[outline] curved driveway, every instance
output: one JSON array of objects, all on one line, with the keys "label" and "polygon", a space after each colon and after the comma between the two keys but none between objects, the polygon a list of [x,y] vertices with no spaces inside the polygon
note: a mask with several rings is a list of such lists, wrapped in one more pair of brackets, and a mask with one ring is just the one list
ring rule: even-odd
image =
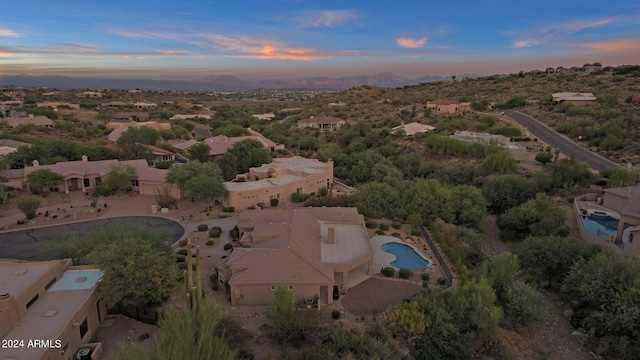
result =
[{"label": "curved driveway", "polygon": [[529,116],[513,110],[506,110],[503,112],[545,143],[560,150],[563,154],[569,156],[574,155],[576,160],[586,162],[593,169],[600,171],[612,168],[619,167],[619,165],[576,144],[569,139],[557,133],[537,120]]},{"label": "curved driveway", "polygon": [[50,260],[54,258],[47,253],[44,244],[48,241],[61,235],[73,233],[82,233],[96,227],[111,224],[126,223],[158,229],[166,229],[172,232],[171,244],[177,241],[183,236],[185,230],[179,223],[173,220],[161,217],[139,216],[127,216],[101,219],[58,225],[0,233],[0,259],[41,260]]}]

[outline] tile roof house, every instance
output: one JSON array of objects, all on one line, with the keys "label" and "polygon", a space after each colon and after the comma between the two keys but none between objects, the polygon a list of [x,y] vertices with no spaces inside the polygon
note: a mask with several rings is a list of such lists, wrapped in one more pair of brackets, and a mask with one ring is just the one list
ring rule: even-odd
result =
[{"label": "tile roof house", "polygon": [[285,210],[249,210],[240,212],[238,225],[241,235],[240,243],[244,247],[236,247],[227,260],[217,266],[219,283],[228,283],[232,305],[268,305],[272,300],[272,292],[277,285],[288,286],[294,293],[298,301],[319,306],[333,303],[332,290],[334,285],[347,289],[364,280],[373,273],[373,254],[364,222],[364,217],[358,213],[356,208],[300,208]]},{"label": "tile roof house", "polygon": [[269,164],[265,164],[259,167],[250,168],[248,174],[237,175],[235,181],[224,183],[227,190],[223,203],[227,206],[239,209],[246,209],[259,204],[269,204],[271,199],[279,199],[279,201],[290,201],[293,193],[306,194],[314,194],[319,192],[321,187],[330,191],[333,185],[333,161],[325,163],[318,160],[296,156],[289,158],[276,158]]},{"label": "tile roof house", "polygon": [[625,254],[640,256],[640,186],[630,186],[604,189],[602,205],[606,208],[614,211],[619,214],[619,220],[615,239],[615,243],[622,249]]},{"label": "tile roof house", "polygon": [[[38,262],[0,262],[0,337],[3,344],[7,345],[7,340],[18,339],[25,342],[20,346],[14,347],[3,346],[0,352],[2,359],[28,360],[43,359],[74,359],[80,349],[91,348],[91,358],[99,358],[103,350],[101,342],[90,342],[107,313],[104,303],[97,295],[96,287],[103,275],[100,270],[85,266],[72,266],[70,259]],[[51,342],[37,346],[27,344],[36,339]]]},{"label": "tile roof house", "polygon": [[393,127],[391,133],[395,135],[402,131],[403,131],[405,136],[413,136],[419,133],[424,133],[435,130],[436,128],[432,126],[418,123],[413,121],[412,123],[399,125],[400,126]]},{"label": "tile roof house", "polygon": [[37,169],[49,169],[63,176],[64,180],[58,187],[66,193],[73,191],[80,190],[85,193],[94,191],[96,186],[100,184],[103,177],[107,175],[111,166],[118,165],[130,166],[134,168],[136,172],[136,177],[132,182],[132,188],[143,195],[155,195],[155,191],[167,187],[173,197],[179,198],[180,192],[176,185],[165,183],[167,170],[150,167],[144,159],[120,161],[115,159],[111,160],[89,161],[87,156],[82,156],[82,160],[76,161],[59,162],[52,165],[40,165],[36,159],[33,163],[33,166],[29,166],[22,169],[15,169],[20,171],[5,171],[4,176],[10,184],[21,180],[23,189],[26,188],[26,176]]},{"label": "tile roof house", "polygon": [[309,118],[303,119],[298,121],[298,128],[305,128],[309,127],[313,128],[317,128],[321,130],[336,130],[343,126],[347,122],[344,120],[339,118],[328,116],[313,116]]},{"label": "tile roof house", "polygon": [[567,102],[572,103],[576,105],[582,105],[592,103],[598,100],[592,93],[586,93],[564,92],[557,93],[552,93],[552,100],[558,104],[562,102]]},{"label": "tile roof house", "polygon": [[443,99],[441,100],[427,101],[427,109],[431,109],[436,115],[443,114],[453,114],[460,113],[471,110],[471,102],[460,102],[452,100]]},{"label": "tile roof house", "polygon": [[202,114],[176,114],[169,119],[172,120],[190,120],[195,118],[210,119],[211,117],[210,115]]},{"label": "tile roof house", "polygon": [[11,153],[16,151],[19,147],[26,146],[31,146],[31,144],[19,141],[7,139],[0,139],[0,156],[3,156]]},{"label": "tile roof house", "polygon": [[45,116],[35,116],[29,113],[29,116],[23,117],[9,117],[4,119],[10,127],[14,128],[20,125],[28,124],[32,124],[36,126],[48,127],[52,127],[54,124],[54,122]]},{"label": "tile roof house", "polygon": [[151,151],[152,155],[152,162],[154,165],[159,162],[172,162],[176,161],[176,154],[170,151],[151,145],[145,145]]}]

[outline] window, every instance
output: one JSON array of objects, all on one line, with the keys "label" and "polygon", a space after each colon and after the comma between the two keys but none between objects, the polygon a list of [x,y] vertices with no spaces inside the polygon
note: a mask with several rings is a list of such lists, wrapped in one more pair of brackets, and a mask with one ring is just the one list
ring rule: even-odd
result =
[{"label": "window", "polygon": [[39,294],[37,294],[26,304],[26,308],[29,309],[39,298]]},{"label": "window", "polygon": [[87,319],[86,316],[84,320],[81,324],[79,328],[80,336],[81,341],[87,333],[88,331],[88,326]]},{"label": "window", "polygon": [[97,185],[101,184],[101,177],[96,177],[95,180],[95,184]]},{"label": "window", "polygon": [[132,179],[132,186],[138,187],[139,185],[139,183],[138,179]]},{"label": "window", "polygon": [[56,281],[57,280],[55,276],[52,280],[45,285],[45,290],[48,290]]},{"label": "window", "polygon": [[275,290],[275,286],[273,284],[270,288],[271,291],[274,291]]},{"label": "window", "polygon": [[84,187],[90,187],[90,180],[88,179],[83,179],[84,185]]}]

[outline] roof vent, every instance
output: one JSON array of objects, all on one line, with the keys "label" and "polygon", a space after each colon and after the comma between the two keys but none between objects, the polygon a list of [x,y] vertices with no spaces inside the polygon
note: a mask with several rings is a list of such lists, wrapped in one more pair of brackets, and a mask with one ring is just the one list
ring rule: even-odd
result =
[{"label": "roof vent", "polygon": [[328,238],[327,243],[330,244],[335,244],[335,230],[333,227],[329,227],[328,230]]},{"label": "roof vent", "polygon": [[28,270],[29,269],[23,268],[22,269],[18,269],[14,274],[15,275],[21,275],[25,274]]},{"label": "roof vent", "polygon": [[6,299],[10,297],[10,295],[7,291],[7,293],[4,293],[0,294],[0,299]]},{"label": "roof vent", "polygon": [[79,277],[75,279],[75,282],[78,283],[82,283],[86,281],[87,279],[87,277]]},{"label": "roof vent", "polygon": [[50,309],[46,310],[43,316],[46,317],[52,317],[56,315],[58,311],[57,309]]}]

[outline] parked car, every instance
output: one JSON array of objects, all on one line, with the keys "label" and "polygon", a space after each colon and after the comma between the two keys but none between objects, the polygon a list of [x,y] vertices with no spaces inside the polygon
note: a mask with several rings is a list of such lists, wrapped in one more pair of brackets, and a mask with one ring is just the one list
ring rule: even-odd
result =
[{"label": "parked car", "polygon": [[340,296],[339,291],[339,287],[336,285],[334,285],[333,288],[333,299],[335,300],[339,299]]}]

